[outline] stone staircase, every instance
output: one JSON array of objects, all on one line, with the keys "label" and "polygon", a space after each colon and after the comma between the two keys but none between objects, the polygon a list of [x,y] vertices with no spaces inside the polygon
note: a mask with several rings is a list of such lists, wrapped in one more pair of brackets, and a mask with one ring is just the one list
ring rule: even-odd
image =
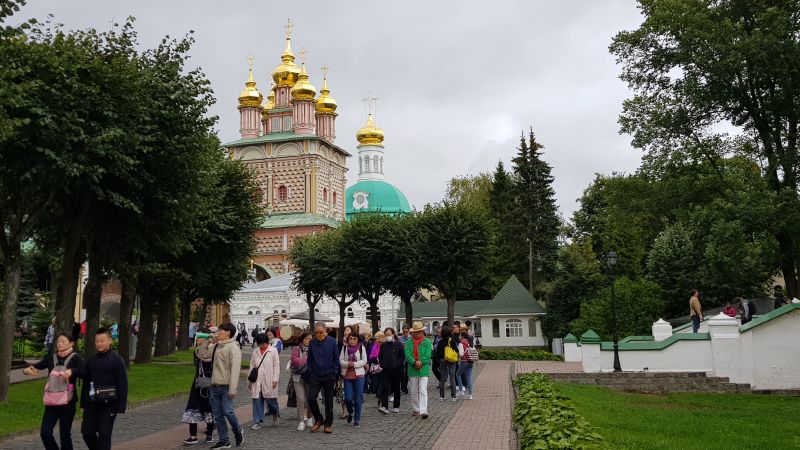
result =
[{"label": "stone staircase", "polygon": [[621,372],[617,373],[553,373],[547,374],[554,382],[563,383],[586,384],[604,386],[618,391],[654,394],[663,394],[684,392],[725,393],[751,393],[751,388],[749,384],[743,384],[731,383],[727,377],[708,377],[705,372]]}]

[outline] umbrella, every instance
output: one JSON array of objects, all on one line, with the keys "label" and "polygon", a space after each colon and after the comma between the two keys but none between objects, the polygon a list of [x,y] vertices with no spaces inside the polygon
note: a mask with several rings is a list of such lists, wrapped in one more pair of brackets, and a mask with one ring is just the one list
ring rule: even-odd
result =
[{"label": "umbrella", "polygon": [[[308,321],[309,319],[309,310],[303,312],[291,315],[290,319],[300,319]],[[332,322],[333,319],[318,312],[315,312],[315,321]]]}]

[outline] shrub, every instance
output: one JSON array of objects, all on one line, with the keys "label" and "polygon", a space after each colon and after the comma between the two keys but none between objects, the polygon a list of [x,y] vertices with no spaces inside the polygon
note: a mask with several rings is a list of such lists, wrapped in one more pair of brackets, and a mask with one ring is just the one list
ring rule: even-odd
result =
[{"label": "shrub", "polygon": [[536,350],[532,351],[528,350],[503,350],[481,349],[479,352],[479,358],[487,360],[514,360],[537,361],[561,361],[561,358],[543,350]]},{"label": "shrub", "polygon": [[583,450],[608,448],[604,439],[575,409],[570,400],[558,391],[548,377],[542,374],[533,373],[522,375],[514,380],[517,394],[513,415],[513,422],[519,433],[520,449],[568,449]]}]

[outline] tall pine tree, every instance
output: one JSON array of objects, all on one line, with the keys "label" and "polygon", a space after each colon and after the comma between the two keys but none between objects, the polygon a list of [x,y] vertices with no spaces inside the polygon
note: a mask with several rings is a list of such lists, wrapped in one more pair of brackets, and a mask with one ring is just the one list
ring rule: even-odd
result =
[{"label": "tall pine tree", "polygon": [[523,133],[517,156],[512,159],[514,173],[516,177],[514,185],[515,199],[517,203],[516,218],[522,229],[531,262],[530,271],[528,276],[529,288],[532,292],[543,282],[552,278],[557,254],[560,223],[557,213],[552,185],[551,167],[541,158],[543,146],[537,142],[531,127],[527,143]]},{"label": "tall pine tree", "polygon": [[527,245],[517,210],[515,195],[514,176],[505,170],[504,164],[500,160],[493,175],[489,199],[492,224],[492,240],[489,250],[490,258],[489,269],[491,276],[492,287],[491,292],[496,292],[507,280],[512,274],[521,279],[527,279]]}]

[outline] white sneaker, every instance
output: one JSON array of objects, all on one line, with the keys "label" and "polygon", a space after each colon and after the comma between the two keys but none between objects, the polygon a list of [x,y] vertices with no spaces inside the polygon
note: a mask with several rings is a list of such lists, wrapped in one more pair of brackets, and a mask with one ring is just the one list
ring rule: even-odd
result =
[{"label": "white sneaker", "polygon": [[313,426],[314,424],[314,419],[312,418],[308,418],[306,421],[307,426]]},{"label": "white sneaker", "polygon": [[379,407],[381,408],[378,408],[379,411],[384,414],[388,414],[388,409],[384,407]]},{"label": "white sneaker", "polygon": [[455,397],[452,397],[451,400],[452,402],[456,402],[459,400]]},{"label": "white sneaker", "polygon": [[298,425],[297,430],[298,431],[302,431],[305,429],[306,423],[304,420],[301,420]]},{"label": "white sneaker", "polygon": [[392,412],[393,411],[395,413],[400,413],[400,409],[398,408],[393,408]]},{"label": "white sneaker", "polygon": [[468,400],[472,400],[473,398],[474,397],[470,394],[468,395],[467,395],[466,399]]},{"label": "white sneaker", "polygon": [[254,423],[250,428],[253,430],[257,430],[261,428],[261,425],[258,423]]},{"label": "white sneaker", "polygon": [[444,402],[444,397],[440,397],[440,402]]}]

